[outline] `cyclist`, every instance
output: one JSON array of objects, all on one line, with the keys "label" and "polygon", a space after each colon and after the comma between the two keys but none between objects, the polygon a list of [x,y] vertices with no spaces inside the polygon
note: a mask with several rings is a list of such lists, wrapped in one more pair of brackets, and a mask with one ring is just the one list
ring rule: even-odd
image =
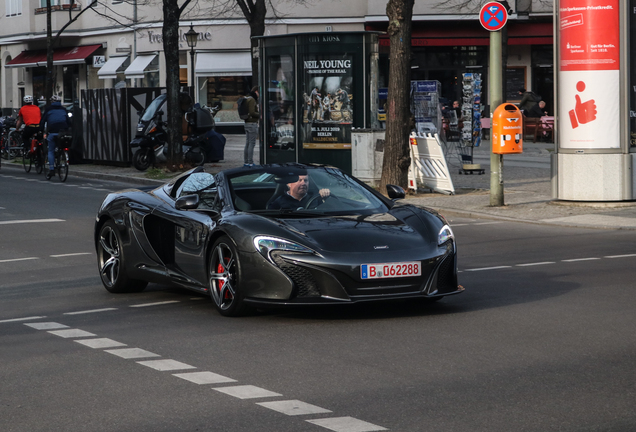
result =
[{"label": "cyclist", "polygon": [[46,137],[48,148],[49,171],[46,176],[47,181],[55,175],[54,166],[55,168],[55,140],[59,133],[71,127],[69,118],[66,110],[61,104],[60,96],[54,95],[51,98],[51,104],[42,117],[42,123],[48,133]]},{"label": "cyclist", "polygon": [[16,126],[16,130],[19,130],[22,124],[24,123],[25,127],[22,133],[23,144],[25,153],[29,151],[31,139],[32,136],[39,131],[39,126],[41,118],[41,113],[40,109],[37,105],[33,105],[33,97],[30,95],[26,95],[23,99],[24,104],[19,111]]}]

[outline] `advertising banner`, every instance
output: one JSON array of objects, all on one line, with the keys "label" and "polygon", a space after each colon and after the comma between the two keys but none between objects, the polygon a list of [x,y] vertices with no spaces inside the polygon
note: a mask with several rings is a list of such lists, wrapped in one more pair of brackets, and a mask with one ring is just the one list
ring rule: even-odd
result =
[{"label": "advertising banner", "polygon": [[559,129],[559,144],[561,148],[583,149],[620,149],[620,97],[619,78],[620,56],[619,13],[619,0],[561,0],[559,7],[559,111],[560,124]]},{"label": "advertising banner", "polygon": [[303,114],[302,140],[304,149],[351,149],[351,129],[352,125],[354,96],[351,92],[353,88],[352,56],[347,54],[325,55],[308,54],[304,56],[302,64],[303,68]]}]

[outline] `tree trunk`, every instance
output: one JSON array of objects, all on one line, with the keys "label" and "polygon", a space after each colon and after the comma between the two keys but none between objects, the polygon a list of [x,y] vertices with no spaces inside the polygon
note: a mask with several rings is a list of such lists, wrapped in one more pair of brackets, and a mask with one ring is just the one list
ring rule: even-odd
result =
[{"label": "tree trunk", "polygon": [[166,66],[167,112],[168,154],[168,169],[174,171],[180,168],[182,164],[182,115],[179,103],[180,82],[179,79],[179,19],[181,12],[177,0],[163,0],[163,15],[164,21],[162,30],[163,44]]},{"label": "tree trunk", "polygon": [[259,61],[258,57],[254,56],[254,53],[258,52],[258,40],[252,38],[258,36],[263,36],[265,29],[265,18],[267,11],[265,0],[257,0],[254,4],[253,12],[249,21],[252,53],[252,86],[258,85],[259,71],[258,65]]},{"label": "tree trunk", "polygon": [[411,163],[409,146],[410,122],[410,63],[412,16],[414,0],[389,0],[386,9],[389,20],[388,33],[390,37],[389,78],[387,109],[387,121],[382,174],[380,184],[380,191],[386,194],[386,184],[392,184],[399,185],[406,189],[408,181],[408,169]]}]

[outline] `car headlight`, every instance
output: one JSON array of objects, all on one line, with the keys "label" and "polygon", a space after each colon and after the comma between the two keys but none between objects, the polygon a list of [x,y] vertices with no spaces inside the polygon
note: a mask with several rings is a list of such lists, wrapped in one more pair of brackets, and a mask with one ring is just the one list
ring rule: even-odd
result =
[{"label": "car headlight", "polygon": [[454,235],[451,229],[448,225],[444,225],[440,231],[438,235],[438,246],[440,246],[449,241],[454,239]]},{"label": "car headlight", "polygon": [[280,238],[265,236],[256,236],[253,242],[257,251],[267,259],[271,261],[270,257],[270,253],[275,250],[279,250],[314,254],[314,251],[304,246]]}]

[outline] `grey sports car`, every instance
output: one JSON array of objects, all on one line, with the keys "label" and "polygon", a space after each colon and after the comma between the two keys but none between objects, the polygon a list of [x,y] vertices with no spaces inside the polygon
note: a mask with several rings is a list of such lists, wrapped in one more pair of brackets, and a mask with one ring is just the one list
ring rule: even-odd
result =
[{"label": "grey sports car", "polygon": [[390,199],[337,168],[313,165],[287,164],[230,169],[213,175],[198,167],[161,186],[130,189],[107,195],[96,216],[95,235],[99,272],[105,288],[112,293],[142,291],[149,282],[174,284],[209,295],[220,314],[235,317],[255,306],[327,304],[417,298],[435,300],[464,290],[457,282],[457,255],[454,235],[446,220],[435,211],[399,202],[405,192],[397,186],[387,186]]}]

